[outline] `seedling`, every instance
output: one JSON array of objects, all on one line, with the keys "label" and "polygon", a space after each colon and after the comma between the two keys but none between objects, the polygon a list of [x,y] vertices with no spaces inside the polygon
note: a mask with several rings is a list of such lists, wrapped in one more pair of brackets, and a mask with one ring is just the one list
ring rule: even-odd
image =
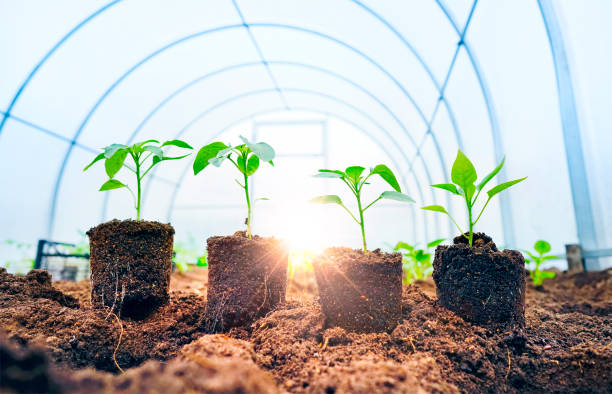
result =
[{"label": "seedling", "polygon": [[[180,159],[190,155],[189,154],[176,157],[170,157],[166,156],[162,148],[166,146],[174,146],[185,149],[193,149],[190,145],[180,140],[172,140],[164,142],[159,147],[154,144],[161,144],[158,140],[151,139],[129,146],[121,144],[113,144],[103,148],[104,151],[97,156],[92,162],[85,167],[83,171],[87,170],[98,161],[104,160],[105,171],[109,178],[100,188],[99,191],[105,191],[123,188],[127,188],[131,194],[134,200],[134,206],[136,210],[136,220],[140,220],[141,212],[141,199],[142,181],[154,166],[163,161]],[[123,167],[134,173],[136,179],[137,191],[136,195],[128,185],[114,178],[115,176]],[[133,167],[125,163],[128,154],[132,158],[134,165]],[[147,159],[151,159],[149,163]]]},{"label": "seedling", "polygon": [[473,244],[473,230],[475,225],[479,220],[492,197],[504,190],[526,179],[527,177],[522,178],[502,183],[490,189],[487,193],[488,197],[480,212],[475,219],[473,210],[477,200],[481,192],[489,181],[499,173],[505,161],[505,156],[499,165],[476,185],[477,178],[477,173],[473,165],[467,157],[459,149],[451,171],[451,179],[453,183],[438,184],[430,185],[433,187],[443,189],[463,198],[466,205],[468,216],[468,230],[467,235],[459,226],[445,208],[439,205],[433,205],[422,207],[422,209],[442,213],[448,215],[459,231],[468,241],[471,248]]},{"label": "seedling", "polygon": [[527,266],[534,262],[534,269],[529,270],[532,281],[535,286],[541,286],[544,280],[547,279],[553,278],[557,275],[553,272],[540,270],[540,266],[542,262],[549,260],[559,259],[559,256],[545,255],[551,251],[551,245],[546,241],[542,240],[537,240],[534,245],[534,249],[537,254],[533,254],[528,250],[523,251],[530,257],[525,260]]},{"label": "seedling", "polygon": [[[356,223],[360,225],[363,245],[363,252],[367,251],[364,220],[364,212],[381,199],[387,199],[405,202],[415,202],[412,198],[407,195],[402,193],[398,182],[393,172],[386,165],[380,164],[369,170],[368,176],[361,176],[366,168],[358,166],[353,166],[346,168],[344,172],[338,170],[320,169],[318,173],[314,176],[320,178],[338,178],[347,185],[357,200],[358,212],[359,219],[345,206],[339,196],[335,195],[327,195],[316,197],[310,202],[327,204],[332,203],[338,204],[346,210]],[[370,183],[366,181],[373,175],[378,175],[394,189],[393,191],[385,191],[377,198],[364,208],[361,199],[363,186]]]},{"label": "seedling", "polygon": [[433,271],[430,249],[442,243],[446,239],[442,238],[428,243],[425,249],[417,249],[417,247],[404,242],[398,242],[393,251],[398,251],[402,253],[403,257],[403,262],[402,266],[406,274],[403,281],[405,285],[417,280],[425,280]]},{"label": "seedling", "polygon": [[[264,142],[252,143],[242,136],[239,137],[243,142],[243,144],[233,147],[220,142],[214,142],[203,147],[199,151],[194,162],[193,167],[194,175],[196,175],[210,164],[219,167],[226,160],[230,161],[243,175],[243,184],[236,180],[239,186],[244,190],[246,199],[247,209],[247,216],[246,220],[247,230],[246,234],[250,240],[252,237],[252,206],[249,191],[249,177],[253,175],[259,167],[261,161],[267,162],[273,166],[273,160],[275,156],[274,150],[271,146]],[[269,200],[266,198],[260,198],[256,200]]]}]

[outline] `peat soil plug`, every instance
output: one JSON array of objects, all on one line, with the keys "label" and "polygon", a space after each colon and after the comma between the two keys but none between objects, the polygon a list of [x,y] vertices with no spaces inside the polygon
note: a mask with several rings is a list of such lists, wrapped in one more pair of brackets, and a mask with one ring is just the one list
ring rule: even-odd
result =
[{"label": "peat soil plug", "polygon": [[272,147],[264,142],[253,143],[241,136],[242,144],[235,146],[227,145],[221,142],[214,142],[203,147],[199,150],[193,165],[195,176],[210,164],[218,167],[227,160],[242,174],[242,180],[235,180],[243,190],[247,206],[246,231],[240,231],[230,236],[217,236],[207,239],[208,263],[208,280],[207,307],[202,323],[204,330],[208,332],[224,331],[234,327],[248,325],[257,318],[268,313],[285,300],[288,258],[288,247],[281,241],[272,237],[261,237],[252,234],[252,208],[256,201],[268,199],[260,198],[253,200],[249,188],[249,179],[258,169],[261,161],[266,162],[273,166],[275,153]]},{"label": "peat soil plug", "polygon": [[[102,308],[108,307],[119,316],[140,319],[147,316],[158,307],[169,301],[169,286],[172,262],[174,230],[169,224],[140,220],[141,216],[142,179],[149,173],[152,168],[163,161],[180,159],[189,155],[167,157],[162,148],[172,146],[184,149],[194,149],[185,142],[178,140],[173,140],[162,143],[155,140],[149,140],[129,146],[118,144],[113,144],[105,148],[84,170],[88,169],[97,162],[103,160],[106,173],[109,179],[101,186],[100,191],[119,189],[127,189],[134,199],[134,207],[136,211],[136,220],[114,220],[98,225],[87,232],[90,242],[91,300],[94,307]],[[127,184],[114,178],[123,168],[131,172],[136,176],[136,192]],[[133,160],[132,166],[125,163],[128,156]]]},{"label": "peat soil plug", "polygon": [[[312,261],[319,294],[319,300],[322,310],[326,317],[326,326],[339,326],[351,331],[362,332],[380,332],[393,330],[401,318],[402,272],[402,255],[398,253],[384,253],[378,249],[368,252],[365,233],[364,212],[381,199],[386,199],[404,202],[415,202],[409,196],[403,194],[394,174],[387,166],[381,164],[369,170],[368,175],[362,175],[366,168],[357,166],[349,167],[343,171],[322,169],[314,177],[325,178],[337,178],[347,185],[356,199],[359,214],[354,216],[337,195],[327,195],[314,198],[311,203],[338,204],[347,211],[360,228],[363,246],[362,250],[346,248],[329,248]],[[384,192],[377,198],[367,205],[362,204],[362,189],[372,175],[378,175],[395,190]]]},{"label": "peat soil plug", "polygon": [[490,173],[476,185],[477,175],[475,168],[468,158],[459,150],[451,172],[452,183],[431,185],[447,191],[462,198],[466,204],[468,220],[468,231],[464,232],[444,207],[438,205],[426,206],[421,209],[447,214],[462,234],[454,238],[453,245],[440,245],[436,249],[433,267],[433,276],[440,305],[453,311],[466,320],[485,326],[524,325],[526,275],[523,255],[515,250],[499,251],[491,238],[483,233],[474,233],[474,228],[491,199],[500,192],[526,179],[526,177],[502,183],[487,191],[488,198],[482,207],[478,216],[474,215],[473,209],[481,192],[489,181],[498,174],[504,163],[505,159]]}]

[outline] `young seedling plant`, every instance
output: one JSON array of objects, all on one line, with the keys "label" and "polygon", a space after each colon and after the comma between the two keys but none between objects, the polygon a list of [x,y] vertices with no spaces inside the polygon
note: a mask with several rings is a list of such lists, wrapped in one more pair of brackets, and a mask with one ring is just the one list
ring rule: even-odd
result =
[{"label": "young seedling plant", "polygon": [[[364,253],[367,252],[367,246],[365,233],[364,212],[369,208],[382,199],[386,199],[404,202],[415,202],[412,198],[402,192],[399,184],[393,172],[386,165],[380,164],[370,169],[367,175],[362,175],[366,168],[359,166],[352,166],[345,169],[345,171],[324,169],[320,169],[318,173],[314,176],[320,178],[336,178],[342,181],[350,190],[357,200],[358,214],[359,219],[344,205],[340,197],[336,195],[325,195],[314,198],[309,202],[327,204],[334,203],[339,205],[345,209],[356,223],[360,226]],[[369,184],[367,181],[372,175],[378,175],[390,186],[395,190],[389,191],[385,191],[377,198],[370,203],[366,205],[362,202],[362,192],[363,186]]]},{"label": "young seedling plant", "polygon": [[430,249],[442,243],[446,239],[442,238],[428,243],[427,244],[425,249],[417,249],[417,245],[411,245],[405,242],[398,242],[394,249],[394,251],[402,253],[403,257],[403,269],[406,274],[403,281],[405,285],[417,280],[425,280],[433,271]]},{"label": "young seedling plant", "polygon": [[[251,197],[249,191],[249,177],[253,175],[258,169],[261,161],[267,162],[273,166],[273,160],[275,156],[275,151],[270,145],[264,142],[253,143],[249,141],[244,137],[240,136],[243,144],[232,147],[221,142],[214,142],[203,147],[199,151],[193,164],[194,176],[199,173],[211,163],[216,167],[220,167],[223,162],[227,160],[233,164],[243,176],[243,183],[236,179],[239,186],[244,189],[247,207],[247,215],[246,222],[247,228],[246,235],[250,240],[252,237],[252,210]],[[266,198],[260,198],[256,200],[269,200]]]},{"label": "young seedling plant", "polygon": [[460,197],[464,200],[467,209],[468,219],[468,233],[464,232],[445,208],[439,205],[433,205],[422,207],[422,209],[441,213],[448,215],[459,231],[468,241],[470,247],[473,247],[473,230],[483,213],[490,200],[496,195],[502,191],[526,179],[527,177],[522,178],[502,183],[494,187],[487,191],[488,198],[482,207],[479,214],[475,216],[474,208],[480,194],[489,181],[499,173],[502,168],[505,161],[505,156],[499,165],[479,182],[475,184],[478,178],[476,170],[470,160],[459,149],[451,171],[451,179],[453,183],[435,184],[430,186],[448,191]]},{"label": "young seedling plant", "polygon": [[[134,206],[136,210],[136,220],[140,220],[141,214],[142,181],[152,168],[163,161],[182,159],[190,154],[172,157],[165,155],[163,147],[173,146],[184,149],[194,149],[182,140],[170,140],[163,143],[153,139],[150,139],[130,146],[119,144],[113,144],[103,148],[103,152],[96,156],[92,162],[85,167],[83,171],[87,170],[99,161],[104,160],[104,164],[107,175],[109,179],[100,187],[99,191],[106,191],[115,189],[126,188],[130,193],[134,200]],[[114,178],[122,168],[125,168],[133,173],[136,178],[136,193],[126,184]],[[132,159],[133,165],[125,163],[128,156]]]},{"label": "young seedling plant", "polygon": [[535,241],[534,248],[536,255],[527,250],[523,251],[530,257],[525,259],[526,265],[534,264],[534,268],[529,270],[532,281],[535,286],[542,286],[544,279],[554,278],[557,275],[553,272],[545,271],[540,271],[540,266],[544,261],[558,259],[558,256],[549,255],[545,255],[551,251],[551,245],[547,241],[541,240]]}]

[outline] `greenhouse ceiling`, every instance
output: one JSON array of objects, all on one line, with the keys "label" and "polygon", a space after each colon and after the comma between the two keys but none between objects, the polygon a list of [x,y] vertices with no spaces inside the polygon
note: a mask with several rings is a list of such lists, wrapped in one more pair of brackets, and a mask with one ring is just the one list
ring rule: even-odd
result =
[{"label": "greenhouse ceiling", "polygon": [[[457,148],[467,153],[482,176],[506,158],[499,182],[526,176],[530,178],[496,199],[479,226],[505,246],[528,249],[538,239],[550,240],[554,253],[563,255],[567,244],[581,244],[590,269],[610,267],[612,251],[612,215],[607,207],[612,191],[612,135],[609,106],[612,32],[606,17],[612,9],[611,2],[454,0],[402,1],[297,1],[249,0],[160,2],[140,0],[92,1],[4,1],[0,1],[0,46],[4,59],[0,64],[0,161],[5,189],[0,198],[0,238],[34,243],[39,239],[75,242],[81,232],[109,219],[133,217],[131,202],[124,191],[98,193],[105,176],[102,166],[83,173],[83,167],[110,143],[130,144],[152,138],[161,140],[183,139],[197,149],[213,141],[235,141],[241,135],[270,142],[277,149],[276,168],[263,168],[254,179],[255,195],[271,199],[257,204],[255,231],[321,247],[336,243],[359,245],[360,235],[340,210],[309,206],[308,199],[334,188],[332,184],[310,178],[318,169],[385,163],[394,170],[403,189],[417,204],[382,203],[367,229],[373,245],[381,247],[403,240],[414,242],[453,236],[456,230],[450,219],[420,210],[421,205],[444,204],[457,219],[465,222],[463,207],[448,194],[428,185],[448,182]],[[179,161],[155,169],[144,186],[143,213],[146,218],[174,224],[177,239],[196,238],[199,244],[212,234],[228,234],[240,229],[245,215],[240,192],[232,181],[231,168],[194,177],[189,161]]]}]

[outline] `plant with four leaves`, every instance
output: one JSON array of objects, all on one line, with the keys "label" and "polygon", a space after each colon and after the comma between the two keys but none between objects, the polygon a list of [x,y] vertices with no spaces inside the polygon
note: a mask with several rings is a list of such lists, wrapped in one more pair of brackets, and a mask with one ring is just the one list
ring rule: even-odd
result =
[{"label": "plant with four leaves", "polygon": [[480,218],[489,202],[493,197],[502,191],[526,179],[527,177],[522,178],[502,183],[494,187],[487,191],[488,198],[482,208],[480,212],[475,219],[473,209],[481,192],[488,182],[499,173],[505,161],[505,156],[499,165],[476,185],[477,178],[477,173],[473,165],[467,157],[459,149],[451,171],[451,179],[453,183],[438,184],[430,185],[433,187],[443,189],[463,198],[466,205],[468,217],[468,233],[464,232],[444,207],[437,205],[433,205],[422,207],[422,209],[442,213],[448,215],[460,232],[468,241],[470,248],[473,244],[473,228]]},{"label": "plant with four leaves", "polygon": [[558,256],[549,255],[545,255],[551,251],[551,245],[547,241],[539,240],[534,243],[534,249],[537,255],[525,250],[523,251],[530,257],[525,259],[526,265],[534,264],[533,269],[528,269],[533,283],[536,286],[541,286],[544,280],[547,279],[553,278],[557,275],[553,272],[540,270],[540,266],[544,261],[558,259]]},{"label": "plant with four leaves", "polygon": [[[249,191],[249,177],[253,175],[259,167],[261,161],[267,162],[273,166],[273,160],[275,156],[274,149],[268,144],[264,142],[252,143],[242,136],[239,137],[243,142],[243,144],[233,147],[220,142],[214,142],[203,147],[199,151],[193,164],[194,175],[196,175],[210,164],[219,167],[227,159],[243,174],[244,184],[237,180],[238,185],[244,190],[247,204],[247,216],[246,220],[247,230],[246,234],[250,240],[252,237],[252,214],[251,197]],[[267,200],[267,198],[260,198],[256,200]]]},{"label": "plant with four leaves", "polygon": [[[360,227],[361,231],[363,246],[363,251],[367,252],[364,221],[364,212],[381,199],[386,199],[404,202],[415,202],[412,198],[402,192],[399,184],[393,172],[386,166],[386,165],[380,164],[369,170],[368,176],[361,176],[366,168],[358,166],[353,166],[346,168],[344,172],[337,170],[322,169],[313,177],[324,178],[338,178],[348,186],[357,201],[358,213],[359,219],[345,206],[339,196],[335,195],[325,195],[314,198],[309,202],[326,204],[334,203],[343,207]],[[367,181],[372,175],[378,175],[394,189],[393,191],[385,191],[377,198],[364,208],[361,200],[362,196],[362,189],[364,185],[369,184]]]},{"label": "plant with four leaves", "polygon": [[[98,161],[104,160],[104,166],[109,179],[100,187],[99,191],[105,191],[123,188],[127,188],[131,194],[134,200],[134,206],[136,210],[136,220],[140,220],[141,210],[142,181],[154,166],[163,161],[182,159],[190,154],[174,157],[165,156],[164,147],[169,146],[173,146],[185,149],[193,149],[190,145],[180,140],[170,140],[165,142],[160,145],[159,141],[151,139],[129,146],[121,144],[113,144],[103,148],[103,152],[98,155],[92,162],[85,167],[83,171],[87,170]],[[128,185],[116,179],[115,176],[123,167],[135,174],[137,190],[136,194]],[[124,162],[129,155],[133,161],[134,165],[132,166]],[[146,161],[150,158],[150,163]]]},{"label": "plant with four leaves", "polygon": [[417,247],[401,241],[394,247],[394,251],[403,253],[403,261],[402,265],[405,275],[403,281],[405,285],[417,280],[425,280],[433,271],[433,267],[431,259],[432,254],[428,251],[446,240],[443,238],[428,242],[425,249],[417,249]]}]

